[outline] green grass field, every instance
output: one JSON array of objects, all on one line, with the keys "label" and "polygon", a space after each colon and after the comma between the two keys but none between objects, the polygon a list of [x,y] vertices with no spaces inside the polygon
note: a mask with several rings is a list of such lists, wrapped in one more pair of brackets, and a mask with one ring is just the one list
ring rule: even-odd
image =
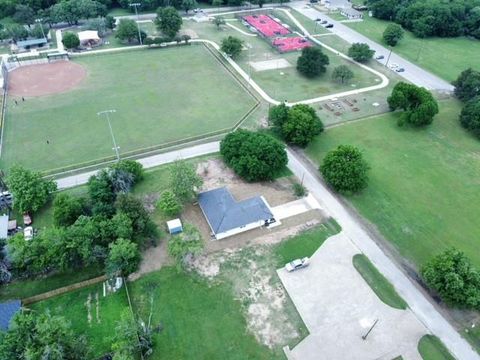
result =
[{"label": "green grass field", "polygon": [[[456,79],[461,72],[469,67],[480,70],[480,41],[469,39],[465,37],[449,38],[429,38],[423,39],[415,37],[411,32],[406,31],[405,35],[398,45],[394,47],[394,52],[417,64],[429,71],[449,81]],[[385,45],[382,38],[382,34],[389,22],[366,16],[363,22],[344,23],[344,24],[375,41]]]},{"label": "green grass field", "polygon": [[129,287],[134,307],[141,317],[148,318],[150,306],[150,295],[154,299],[152,324],[156,325],[161,323],[164,327],[161,333],[154,336],[155,342],[155,350],[150,359],[233,359],[276,359],[274,352],[258,343],[253,335],[246,330],[246,323],[239,301],[234,299],[229,285],[224,283],[211,283],[197,276],[178,272],[173,268],[165,268],[160,271],[146,275],[134,283]]},{"label": "green grass field", "polygon": [[432,125],[422,129],[399,128],[395,122],[399,114],[391,113],[327,130],[324,134],[320,135],[307,150],[308,155],[319,163],[328,151],[340,144],[350,144],[358,146],[363,152],[371,167],[369,185],[363,193],[348,198],[363,216],[375,224],[384,236],[399,250],[402,255],[419,266],[439,252],[451,246],[456,246],[468,255],[476,266],[480,268],[480,254],[477,240],[480,236],[478,221],[480,214],[478,184],[480,176],[480,143],[463,130],[458,123],[459,104],[456,100],[440,101],[441,113],[437,116]]},{"label": "green grass field", "polygon": [[[128,310],[128,302],[124,286],[115,293],[109,294],[103,298],[103,288],[102,283],[85,288],[65,294],[30,305],[30,308],[36,311],[49,311],[51,314],[64,316],[71,324],[72,329],[75,333],[85,335],[90,346],[95,356],[98,357],[110,351],[112,340],[115,334],[115,326],[121,315],[125,310]],[[91,296],[90,309],[91,320],[89,321],[88,316],[89,312],[87,302],[89,295]],[[98,306],[96,298],[98,293]]]},{"label": "green grass field", "polygon": [[418,349],[423,359],[424,360],[454,360],[454,357],[450,354],[448,350],[443,344],[436,336],[430,335],[424,335],[420,340],[418,345]]},{"label": "green grass field", "polygon": [[392,285],[378,270],[364,254],[357,254],[352,259],[354,267],[355,267],[365,281],[380,299],[386,304],[397,309],[406,309],[408,305],[398,294]]},{"label": "green grass field", "polygon": [[202,45],[176,48],[127,52],[119,54],[81,57],[74,61],[86,67],[88,76],[77,89],[61,94],[27,99],[18,106],[13,106],[13,99],[9,100],[1,165],[5,169],[17,162],[32,169],[47,170],[104,158],[114,155],[111,138],[106,120],[96,115],[98,111],[115,108],[117,113],[111,115],[111,123],[121,154],[230,128],[244,116],[254,105],[256,100],[247,93],[236,81],[207,51]]}]

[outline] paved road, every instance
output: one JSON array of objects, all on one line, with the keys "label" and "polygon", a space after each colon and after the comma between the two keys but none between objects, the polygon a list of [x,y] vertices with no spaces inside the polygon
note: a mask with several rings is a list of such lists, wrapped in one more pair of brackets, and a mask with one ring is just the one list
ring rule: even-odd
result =
[{"label": "paved road", "polygon": [[[350,43],[367,43],[371,48],[375,50],[377,55],[384,55],[385,57],[381,62],[385,64],[390,50],[364,36],[338,21],[331,18],[326,14],[306,5],[307,1],[293,1],[287,5],[300,12],[304,15],[313,20],[319,18],[335,25],[329,30]],[[418,86],[422,86],[430,90],[453,91],[453,85],[435,75],[432,74],[409,61],[392,52],[391,56],[389,60],[389,64],[396,63],[401,67],[405,68],[406,71],[398,74]]]},{"label": "paved road", "polygon": [[[320,204],[341,226],[345,235],[367,256],[395,287],[399,294],[405,299],[416,316],[432,333],[439,337],[457,359],[466,360],[480,360],[480,356],[469,345],[443,317],[407,277],[387,256],[379,247],[358,221],[323,184],[315,168],[288,149],[289,167],[296,176],[303,179],[303,183]],[[177,159],[185,159],[212,153],[219,152],[219,142],[217,141],[148,157],[139,160],[146,169],[171,162]],[[85,173],[56,180],[60,190],[86,183],[91,175],[95,175],[96,171]]]}]

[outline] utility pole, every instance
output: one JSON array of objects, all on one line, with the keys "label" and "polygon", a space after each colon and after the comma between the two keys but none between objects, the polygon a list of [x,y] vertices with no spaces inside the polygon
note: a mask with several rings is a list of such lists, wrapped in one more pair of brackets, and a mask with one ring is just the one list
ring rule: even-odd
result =
[{"label": "utility pole", "polygon": [[392,49],[393,51],[392,47],[390,47],[390,51],[388,56],[387,59],[386,64],[385,62],[385,67],[387,67],[392,53]]},{"label": "utility pole", "polygon": [[46,41],[47,41],[43,27],[43,22],[42,24],[43,19],[42,19],[38,18],[40,19],[35,19],[35,22],[39,24],[40,25],[43,37],[45,40]]},{"label": "utility pole", "polygon": [[143,45],[143,42],[141,37],[141,33],[138,20],[139,22],[138,12],[137,8],[142,5],[139,3],[133,3],[129,4],[130,7],[134,7],[137,20],[137,26],[138,34],[140,45]]},{"label": "utility pole", "polygon": [[370,328],[365,335],[362,336],[362,339],[365,340],[366,340],[366,339],[371,331],[372,331],[374,327],[375,327],[379,320],[377,319],[376,319],[372,326]]},{"label": "utility pole", "polygon": [[116,142],[111,124],[109,114],[114,113],[117,111],[113,109],[110,110],[108,110],[102,111],[97,113],[98,116],[105,115],[108,123],[114,147],[113,150],[114,148],[116,155],[118,163],[120,161],[119,148],[116,143]]}]

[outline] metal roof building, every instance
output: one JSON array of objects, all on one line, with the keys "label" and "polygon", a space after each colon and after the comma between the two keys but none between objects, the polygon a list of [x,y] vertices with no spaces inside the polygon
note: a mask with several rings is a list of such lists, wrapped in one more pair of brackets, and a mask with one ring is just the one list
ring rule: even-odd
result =
[{"label": "metal roof building", "polygon": [[274,216],[265,200],[262,196],[258,196],[241,201],[236,201],[226,187],[220,188],[204,192],[199,194],[198,201],[201,209],[216,239],[221,239],[244,231],[263,226],[267,226],[275,221]]}]

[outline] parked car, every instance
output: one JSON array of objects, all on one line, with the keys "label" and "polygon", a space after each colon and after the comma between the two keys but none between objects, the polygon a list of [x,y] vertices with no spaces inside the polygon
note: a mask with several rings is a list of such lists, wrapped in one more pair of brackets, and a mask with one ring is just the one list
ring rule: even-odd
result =
[{"label": "parked car", "polygon": [[320,23],[322,24],[326,24],[329,22],[325,20],[324,20]]},{"label": "parked car", "polygon": [[391,63],[387,66],[391,69],[394,70],[400,67],[399,66],[399,65],[395,63]]},{"label": "parked car", "polygon": [[399,72],[403,72],[406,70],[403,68],[398,68],[394,71],[401,73]]},{"label": "parked car", "polygon": [[321,22],[322,21],[321,18],[316,18],[315,21],[317,22]]},{"label": "parked car", "polygon": [[29,226],[26,226],[23,231],[24,235],[24,239],[27,241],[32,240],[34,235],[34,231],[33,227]]},{"label": "parked car", "polygon": [[326,28],[332,28],[335,26],[333,24],[329,24],[324,27]]},{"label": "parked car", "polygon": [[380,60],[384,59],[384,56],[383,55],[379,55],[375,57],[376,60]]},{"label": "parked car", "polygon": [[291,272],[308,266],[309,264],[309,258],[307,257],[305,257],[301,259],[292,260],[294,261],[288,263],[285,265],[285,269],[289,272]]},{"label": "parked car", "polygon": [[203,12],[203,10],[199,8],[197,8],[192,11],[195,13],[199,13]]}]

